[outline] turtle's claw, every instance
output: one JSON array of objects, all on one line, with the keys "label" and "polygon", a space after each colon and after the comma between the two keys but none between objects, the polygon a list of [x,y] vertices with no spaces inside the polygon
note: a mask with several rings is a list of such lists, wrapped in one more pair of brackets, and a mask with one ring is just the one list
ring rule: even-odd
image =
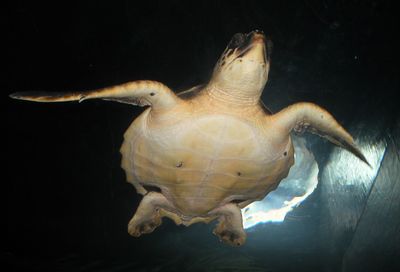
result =
[{"label": "turtle's claw", "polygon": [[246,240],[246,235],[244,231],[241,233],[237,231],[225,228],[223,224],[218,224],[216,228],[214,229],[213,233],[217,236],[219,237],[220,241],[221,241],[232,246],[240,246],[244,244]]},{"label": "turtle's claw", "polygon": [[218,236],[220,240],[221,241],[232,246],[240,246],[244,244],[245,242],[245,237],[242,236],[244,235],[230,231],[226,230],[219,233],[216,231],[214,231],[214,234]]},{"label": "turtle's claw", "polygon": [[143,234],[150,233],[154,231],[154,229],[161,225],[161,219],[160,217],[156,217],[151,220],[142,222],[136,222],[136,220],[131,220],[131,221],[128,225],[128,232],[131,236],[138,237],[142,235]]}]

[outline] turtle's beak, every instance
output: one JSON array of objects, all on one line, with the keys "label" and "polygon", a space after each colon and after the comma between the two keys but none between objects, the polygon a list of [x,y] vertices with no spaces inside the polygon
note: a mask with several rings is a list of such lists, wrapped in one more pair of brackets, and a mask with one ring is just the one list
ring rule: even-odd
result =
[{"label": "turtle's beak", "polygon": [[245,47],[240,55],[248,60],[257,62],[262,63],[266,63],[267,61],[266,42],[266,38],[262,31],[258,31],[257,30],[247,34],[249,38],[248,41],[249,41],[247,46]]},{"label": "turtle's beak", "polygon": [[266,38],[263,32],[255,30],[247,34],[238,33],[233,36],[214,69],[213,77],[210,83],[217,86],[222,90],[228,90],[231,92],[243,93],[238,96],[252,96],[258,99],[268,79],[269,67],[269,62],[270,42]]}]

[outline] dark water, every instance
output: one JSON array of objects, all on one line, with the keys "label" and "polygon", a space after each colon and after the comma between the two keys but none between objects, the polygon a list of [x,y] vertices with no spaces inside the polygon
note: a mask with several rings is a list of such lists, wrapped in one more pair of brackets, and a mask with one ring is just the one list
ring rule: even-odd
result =
[{"label": "dark water", "polygon": [[[139,4],[135,1],[70,1],[63,3],[41,4],[19,1],[11,2],[3,12],[3,68],[2,87],[3,131],[6,135],[3,145],[3,176],[1,180],[3,205],[2,266],[8,271],[394,271],[400,269],[400,165],[399,161],[400,125],[397,93],[399,89],[398,15],[391,1],[309,1],[266,1],[194,3],[168,1]],[[356,138],[373,163],[371,170],[342,151],[316,136],[304,136],[319,165],[319,184],[315,192],[282,222],[260,225],[248,232],[248,242],[241,248],[232,248],[222,244],[211,233],[213,225],[176,226],[167,220],[152,234],[137,239],[127,235],[126,226],[141,200],[124,178],[120,165],[119,149],[124,131],[142,109],[120,104],[94,101],[77,104],[37,104],[10,100],[7,96],[11,92],[33,90],[64,91],[96,88],[138,79],[152,79],[161,81],[177,91],[203,82],[208,78],[217,59],[232,35],[237,32],[247,32],[256,28],[263,30],[274,42],[270,78],[262,99],[274,113],[289,104],[301,101],[314,102],[329,110]]]}]

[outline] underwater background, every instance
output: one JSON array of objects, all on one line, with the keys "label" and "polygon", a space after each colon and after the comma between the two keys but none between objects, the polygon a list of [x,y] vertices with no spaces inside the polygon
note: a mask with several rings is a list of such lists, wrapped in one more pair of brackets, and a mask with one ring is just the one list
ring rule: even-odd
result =
[{"label": "underwater background", "polygon": [[[3,120],[2,131],[6,136],[2,143],[3,168],[1,181],[3,226],[1,248],[1,267],[8,271],[319,271],[400,271],[400,170],[399,49],[399,17],[393,1],[329,0],[270,1],[92,1],[6,1],[2,13],[3,69],[1,83]],[[283,222],[262,223],[248,229],[248,237],[245,246],[233,248],[219,242],[212,232],[215,223],[178,226],[168,219],[150,235],[134,238],[127,233],[127,224],[142,199],[126,181],[120,165],[120,148],[124,131],[143,108],[103,101],[89,101],[82,103],[41,104],[12,100],[7,96],[13,92],[38,90],[51,91],[88,90],[140,79],[158,80],[177,91],[184,90],[207,81],[217,60],[234,33],[262,29],[274,44],[269,79],[262,98],[272,113],[299,101],[313,102],[327,109],[353,135],[373,167],[368,167],[345,151],[314,135],[307,134],[303,136],[318,165],[318,184],[313,193],[287,215]]]}]

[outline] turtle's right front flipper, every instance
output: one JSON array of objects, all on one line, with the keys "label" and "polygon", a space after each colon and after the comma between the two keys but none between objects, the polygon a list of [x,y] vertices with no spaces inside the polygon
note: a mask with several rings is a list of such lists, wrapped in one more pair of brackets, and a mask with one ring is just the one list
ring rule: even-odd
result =
[{"label": "turtle's right front flipper", "polygon": [[135,81],[92,91],[64,93],[42,92],[28,92],[14,93],[10,95],[11,98],[38,102],[60,102],[77,101],[81,102],[88,99],[101,99],[141,106],[145,106],[147,105],[156,108],[168,108],[176,105],[180,100],[168,87],[161,83],[154,81],[142,80],[140,81]]},{"label": "turtle's right front flipper", "polygon": [[330,113],[315,104],[309,103],[297,103],[284,109],[272,116],[275,127],[280,129],[289,133],[292,131],[299,132],[308,131],[312,133],[317,134],[327,139],[333,143],[341,147],[346,149],[352,153],[367,164],[370,165],[365,157],[356,145],[352,137],[334,118]]}]

